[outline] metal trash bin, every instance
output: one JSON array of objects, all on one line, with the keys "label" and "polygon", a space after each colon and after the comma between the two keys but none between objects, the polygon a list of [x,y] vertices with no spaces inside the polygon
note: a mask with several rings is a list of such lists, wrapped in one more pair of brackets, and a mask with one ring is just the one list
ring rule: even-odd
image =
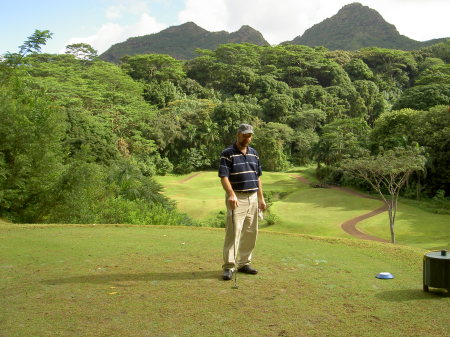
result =
[{"label": "metal trash bin", "polygon": [[445,288],[450,294],[450,254],[445,250],[440,251],[433,251],[425,254],[423,260],[423,289],[425,292],[429,292],[429,287],[440,288]]}]

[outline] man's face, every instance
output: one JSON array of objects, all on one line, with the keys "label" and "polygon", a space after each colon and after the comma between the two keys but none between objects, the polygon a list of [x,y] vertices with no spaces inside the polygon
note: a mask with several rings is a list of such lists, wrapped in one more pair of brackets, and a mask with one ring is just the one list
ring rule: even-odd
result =
[{"label": "man's face", "polygon": [[238,144],[242,147],[246,147],[251,143],[253,134],[251,133],[246,134],[238,133],[237,136],[237,140]]}]

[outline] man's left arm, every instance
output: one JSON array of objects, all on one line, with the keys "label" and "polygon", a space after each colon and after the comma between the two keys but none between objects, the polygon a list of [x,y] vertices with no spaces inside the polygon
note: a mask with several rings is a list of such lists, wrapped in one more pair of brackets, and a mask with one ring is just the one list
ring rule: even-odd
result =
[{"label": "man's left arm", "polygon": [[258,177],[258,188],[259,188],[257,193],[258,199],[258,206],[260,210],[264,211],[266,208],[266,204],[264,198],[263,192],[262,185],[261,177]]}]

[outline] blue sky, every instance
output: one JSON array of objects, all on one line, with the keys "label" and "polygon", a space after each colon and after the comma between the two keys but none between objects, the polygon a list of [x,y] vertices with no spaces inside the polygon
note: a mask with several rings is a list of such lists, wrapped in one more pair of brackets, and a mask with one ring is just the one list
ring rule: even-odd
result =
[{"label": "blue sky", "polygon": [[[269,43],[274,44],[293,39],[315,24],[335,14],[341,7],[355,1],[337,0],[75,0],[22,0],[17,2],[0,0],[0,54],[17,51],[20,44],[37,29],[49,29],[54,35],[42,51],[52,53],[63,53],[66,45],[79,42],[89,43],[101,53],[115,43],[121,42],[130,37],[156,33],[168,27],[191,21],[210,31],[235,31],[245,24],[249,25],[261,32]],[[434,38],[450,37],[450,27],[448,15],[450,11],[450,0],[360,0],[359,2],[376,10],[390,23],[395,25],[400,33],[416,40],[422,41]]]}]

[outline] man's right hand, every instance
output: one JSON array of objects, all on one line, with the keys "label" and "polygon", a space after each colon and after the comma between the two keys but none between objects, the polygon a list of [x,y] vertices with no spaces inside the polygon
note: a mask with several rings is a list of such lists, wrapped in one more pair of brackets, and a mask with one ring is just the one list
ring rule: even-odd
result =
[{"label": "man's right hand", "polygon": [[221,177],[221,182],[224,189],[225,190],[228,197],[227,198],[227,203],[230,209],[234,210],[238,205],[238,201],[236,196],[233,190],[229,181],[228,177]]},{"label": "man's right hand", "polygon": [[228,196],[227,201],[230,208],[230,209],[235,210],[238,205],[238,201],[236,195],[233,193]]}]

